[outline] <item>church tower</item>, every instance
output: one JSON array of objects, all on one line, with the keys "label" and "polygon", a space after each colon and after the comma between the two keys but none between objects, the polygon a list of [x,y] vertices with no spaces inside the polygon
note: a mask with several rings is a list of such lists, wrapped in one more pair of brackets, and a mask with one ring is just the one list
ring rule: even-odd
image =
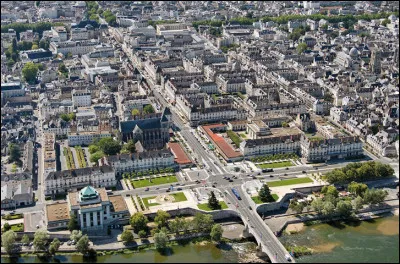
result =
[{"label": "church tower", "polygon": [[376,74],[380,74],[381,72],[381,52],[375,49],[372,51],[371,60],[371,71]]}]

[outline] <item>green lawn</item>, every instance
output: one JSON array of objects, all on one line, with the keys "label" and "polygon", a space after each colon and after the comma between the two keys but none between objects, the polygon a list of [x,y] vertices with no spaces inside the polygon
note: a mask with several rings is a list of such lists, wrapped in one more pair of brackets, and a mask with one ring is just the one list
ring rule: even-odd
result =
[{"label": "green lawn", "polygon": [[24,230],[24,224],[22,223],[20,224],[13,225],[9,226],[11,227],[11,231],[12,230],[15,232],[23,232]]},{"label": "green lawn", "polygon": [[[177,193],[168,194],[175,198],[175,201],[173,202],[178,202],[187,201],[187,199],[184,193],[182,192],[179,192]],[[149,203],[149,200],[156,198],[158,196],[152,196],[150,197],[142,198],[142,200],[144,204],[147,208],[151,206],[161,205],[158,203]]]},{"label": "green lawn", "polygon": [[20,219],[24,217],[23,214],[16,214],[12,215],[7,215],[1,217],[4,219],[9,220]]},{"label": "green lawn", "polygon": [[[257,204],[261,204],[264,203],[260,200],[259,196],[254,196],[250,198]],[[274,201],[277,201],[279,198],[280,197],[276,194],[272,194],[272,196],[274,199]]]},{"label": "green lawn", "polygon": [[293,166],[292,162],[290,161],[285,161],[281,162],[269,163],[258,164],[257,166],[261,168],[262,169],[269,168],[273,168],[288,167]]},{"label": "green lawn", "polygon": [[269,187],[275,187],[289,185],[299,184],[304,183],[309,183],[314,181],[308,177],[303,177],[301,178],[295,178],[286,180],[276,181],[269,182],[267,183]]},{"label": "green lawn", "polygon": [[151,206],[161,205],[158,203],[149,203],[148,200],[156,198],[156,196],[154,196],[150,197],[142,198],[142,200],[144,204],[147,208]]},{"label": "green lawn", "polygon": [[187,199],[184,193],[183,192],[180,192],[176,193],[172,193],[171,195],[175,198],[175,202],[178,202],[187,201]]},{"label": "green lawn", "polygon": [[178,182],[178,180],[175,175],[169,175],[171,176],[166,176],[154,178],[151,179],[151,183],[149,180],[149,179],[136,180],[132,180],[131,182],[135,189],[136,188],[140,188],[144,187],[157,185],[171,183]]},{"label": "green lawn", "polygon": [[243,138],[246,138],[247,137],[246,134],[242,133],[238,134]]},{"label": "green lawn", "polygon": [[[212,211],[212,210],[208,205],[208,203],[202,203],[204,204],[199,204],[197,205],[199,209],[206,211]],[[229,207],[227,205],[224,201],[220,201],[219,203],[221,207],[221,209],[225,209]]]},{"label": "green lawn", "polygon": [[236,146],[237,147],[239,147],[241,142],[242,142],[242,140],[236,133],[231,130],[227,130],[227,134]]}]

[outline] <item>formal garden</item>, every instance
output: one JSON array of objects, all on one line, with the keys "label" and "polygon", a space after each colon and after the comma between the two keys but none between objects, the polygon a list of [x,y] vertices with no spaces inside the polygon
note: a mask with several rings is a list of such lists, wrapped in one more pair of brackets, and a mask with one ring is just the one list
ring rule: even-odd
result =
[{"label": "formal garden", "polygon": [[267,163],[257,164],[257,168],[258,167],[262,169],[273,168],[277,168],[288,167],[293,166],[293,163],[290,161],[280,161],[282,162],[277,162]]},{"label": "formal garden", "polygon": [[138,212],[132,215],[130,221],[130,226],[125,226],[123,231],[119,238],[121,240],[126,244],[136,243],[134,233],[143,241],[148,241],[149,236],[154,238],[154,247],[159,251],[164,252],[164,250],[168,248],[170,239],[174,237],[177,238],[188,238],[200,235],[207,237],[216,242],[221,242],[223,230],[220,224],[215,224],[212,215],[197,213],[192,217],[177,216],[173,220],[168,212],[162,210],[159,210],[151,223],[147,216],[140,212]]},{"label": "formal garden", "polygon": [[63,152],[66,162],[67,168],[68,170],[75,169],[77,169],[76,168],[72,152],[70,148],[69,147],[65,147],[63,148]]},{"label": "formal garden", "polygon": [[272,161],[291,160],[296,160],[300,159],[300,157],[294,153],[288,153],[284,154],[280,154],[259,156],[258,157],[250,158],[250,161],[256,163],[268,161]]},{"label": "formal garden", "polygon": [[85,157],[84,151],[81,146],[75,146],[76,155],[78,159],[78,163],[80,168],[86,168],[87,166],[86,160]]}]

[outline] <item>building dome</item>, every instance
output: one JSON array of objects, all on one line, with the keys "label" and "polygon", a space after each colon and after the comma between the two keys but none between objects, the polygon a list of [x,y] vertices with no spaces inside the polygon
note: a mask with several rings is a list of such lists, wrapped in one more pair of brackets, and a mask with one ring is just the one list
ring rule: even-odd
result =
[{"label": "building dome", "polygon": [[393,22],[396,20],[396,16],[392,14],[393,15],[391,15],[387,18]]},{"label": "building dome", "polygon": [[349,55],[352,57],[357,57],[358,55],[358,50],[354,47],[350,50]]},{"label": "building dome", "polygon": [[84,188],[79,192],[79,195],[80,201],[84,201],[88,200],[95,199],[98,197],[98,193],[92,186],[88,186]]}]

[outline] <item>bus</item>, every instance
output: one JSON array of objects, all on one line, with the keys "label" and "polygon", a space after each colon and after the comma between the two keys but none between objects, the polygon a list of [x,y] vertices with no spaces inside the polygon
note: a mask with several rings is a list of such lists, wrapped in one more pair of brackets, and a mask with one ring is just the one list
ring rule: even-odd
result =
[{"label": "bus", "polygon": [[231,189],[233,194],[237,197],[238,200],[241,200],[241,198],[238,191],[234,188]]}]

